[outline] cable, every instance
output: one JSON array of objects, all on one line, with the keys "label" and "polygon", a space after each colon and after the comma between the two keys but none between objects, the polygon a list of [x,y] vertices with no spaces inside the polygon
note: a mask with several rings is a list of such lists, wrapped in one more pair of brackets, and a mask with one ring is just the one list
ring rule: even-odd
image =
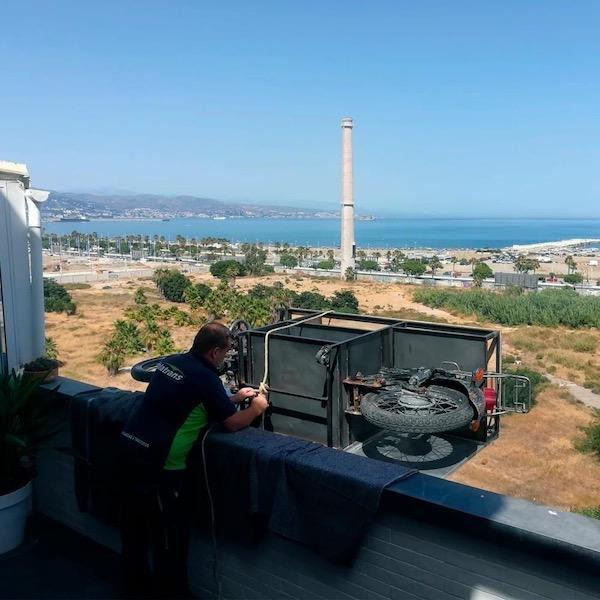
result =
[{"label": "cable", "polygon": [[202,437],[201,444],[201,451],[203,467],[204,479],[208,497],[211,522],[211,535],[212,539],[214,560],[213,567],[213,575],[217,588],[217,600],[220,600],[221,596],[221,590],[222,586],[218,574],[218,553],[216,533],[216,525],[213,499],[209,482],[205,449],[205,442],[209,433],[217,426],[217,422],[206,429]]},{"label": "cable", "polygon": [[306,322],[314,319],[321,318],[326,315],[333,312],[331,309],[318,314],[307,317],[298,321],[293,321],[283,326],[269,330],[265,335],[264,344],[265,348],[264,351],[264,372],[263,377],[260,383],[258,393],[267,393],[268,389],[267,380],[268,382],[269,360],[269,339],[271,334]]}]

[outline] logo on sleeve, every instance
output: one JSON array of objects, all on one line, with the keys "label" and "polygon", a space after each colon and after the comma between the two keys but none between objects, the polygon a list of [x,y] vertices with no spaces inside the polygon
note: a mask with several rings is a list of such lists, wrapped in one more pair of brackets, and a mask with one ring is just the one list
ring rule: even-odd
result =
[{"label": "logo on sleeve", "polygon": [[155,369],[160,372],[176,382],[180,382],[185,379],[184,373],[177,367],[171,364],[167,363],[159,363]]}]

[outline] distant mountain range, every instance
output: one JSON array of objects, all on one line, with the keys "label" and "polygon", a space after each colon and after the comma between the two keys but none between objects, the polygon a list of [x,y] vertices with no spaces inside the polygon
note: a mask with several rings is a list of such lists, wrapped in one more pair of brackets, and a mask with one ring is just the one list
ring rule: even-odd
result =
[{"label": "distant mountain range", "polygon": [[186,195],[174,196],[143,194],[99,194],[52,191],[42,210],[43,219],[51,220],[84,218],[88,219],[109,218],[155,218],[159,219],[182,217],[227,217],[308,218],[331,218],[339,215],[337,211],[272,205],[228,202],[214,199]]}]

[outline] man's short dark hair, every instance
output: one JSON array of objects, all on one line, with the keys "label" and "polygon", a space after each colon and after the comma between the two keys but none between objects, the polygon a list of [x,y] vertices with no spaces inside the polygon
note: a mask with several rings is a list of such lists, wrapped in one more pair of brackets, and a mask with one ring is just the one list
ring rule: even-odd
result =
[{"label": "man's short dark hair", "polygon": [[194,339],[190,352],[196,356],[202,356],[214,348],[227,348],[231,342],[232,338],[230,331],[224,324],[213,321],[200,328]]}]

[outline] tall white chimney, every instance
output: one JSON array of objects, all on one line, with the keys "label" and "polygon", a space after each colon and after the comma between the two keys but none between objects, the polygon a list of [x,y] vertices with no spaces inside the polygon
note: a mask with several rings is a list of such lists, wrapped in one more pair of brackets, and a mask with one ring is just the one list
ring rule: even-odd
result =
[{"label": "tall white chimney", "polygon": [[342,132],[342,189],[341,230],[341,277],[345,278],[346,270],[350,267],[355,269],[354,211],[353,184],[352,130],[353,128],[353,122],[352,118],[343,118],[341,122]]}]

